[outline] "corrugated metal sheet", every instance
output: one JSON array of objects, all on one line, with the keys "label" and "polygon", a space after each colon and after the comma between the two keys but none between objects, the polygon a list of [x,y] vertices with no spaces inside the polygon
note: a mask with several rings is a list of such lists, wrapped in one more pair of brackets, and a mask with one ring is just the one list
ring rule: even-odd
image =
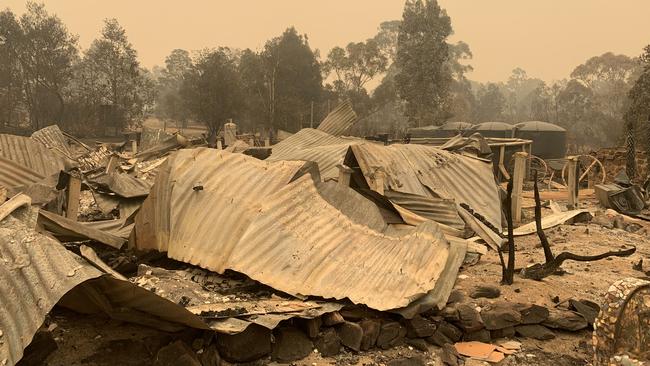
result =
[{"label": "corrugated metal sheet", "polygon": [[[159,172],[155,185],[136,218],[136,231],[138,246],[169,252],[170,256],[190,263],[208,261],[213,265],[207,269],[223,272],[226,268],[222,265],[227,259],[228,246],[233,245],[250,220],[249,210],[257,209],[261,198],[266,197],[288,184],[305,163],[298,162],[285,162],[269,163],[241,154],[235,154],[208,148],[198,148],[190,150],[182,150],[172,155]],[[207,238],[223,245],[224,253],[208,259],[202,251],[186,251],[184,246],[193,249]],[[180,247],[167,244],[175,241],[187,243]],[[195,185],[201,185],[204,190],[194,191]],[[151,221],[146,218],[152,211],[155,217]],[[154,241],[147,237],[158,237]],[[151,202],[155,202],[155,207],[150,206]],[[197,244],[189,246],[194,240]],[[219,264],[214,263],[221,260]]]},{"label": "corrugated metal sheet", "polygon": [[[410,234],[399,237],[387,236],[355,222],[321,197],[316,186],[310,176],[303,176],[289,184],[298,167],[294,162],[268,163],[238,154],[208,149],[178,151],[168,161],[168,166],[162,169],[154,189],[136,218],[136,246],[140,249],[154,248],[167,251],[169,257],[219,272],[232,269],[279,290],[294,295],[310,295],[339,299],[348,298],[355,303],[361,303],[380,310],[400,308],[423,296],[434,288],[448,261],[449,244],[436,224],[429,221],[419,226]],[[197,182],[201,182],[203,190],[192,190]]]},{"label": "corrugated metal sheet", "polygon": [[340,136],[346,133],[354,124],[357,120],[357,116],[352,107],[352,103],[348,100],[338,106],[326,116],[326,118],[322,121],[318,127],[318,130],[336,136]]},{"label": "corrugated metal sheet", "polygon": [[365,141],[361,139],[336,137],[318,130],[310,129],[303,129],[272,147],[272,155],[265,160],[270,161],[295,160],[310,161],[317,162],[323,180],[332,179],[338,177],[338,170],[335,165],[341,164],[350,145],[360,143]]},{"label": "corrugated metal sheet", "polygon": [[[31,170],[42,176],[47,177],[59,172],[64,169],[65,158],[48,149],[47,147],[26,137],[4,134],[0,134],[0,157],[10,160]],[[6,173],[0,172],[1,175]]]},{"label": "corrugated metal sheet", "polygon": [[482,215],[496,227],[501,227],[501,215],[499,194],[490,163],[469,157],[451,153],[434,147],[419,145],[391,145],[386,147],[372,144],[361,144],[350,146],[370,188],[376,189],[377,169],[385,171],[384,189],[427,197],[438,197],[446,199],[452,199],[457,203],[466,203],[475,211]]},{"label": "corrugated metal sheet", "polygon": [[125,219],[116,219],[112,220],[107,220],[87,222],[78,223],[89,228],[96,230],[102,231],[121,238],[128,239],[133,229],[134,224],[125,225]]},{"label": "corrugated metal sheet", "polygon": [[462,231],[465,227],[465,223],[459,215],[455,204],[452,200],[433,197],[425,197],[391,190],[385,192],[385,196],[392,202],[422,217]]},{"label": "corrugated metal sheet", "polygon": [[126,241],[122,238],[101,230],[98,230],[94,228],[47,211],[41,209],[38,220],[39,224],[54,235],[58,240],[67,241],[92,240],[108,245],[119,250]]},{"label": "corrugated metal sheet", "polygon": [[152,185],[151,181],[140,179],[125,173],[112,173],[110,174],[106,174],[96,177],[89,181],[90,184],[94,183],[97,185],[96,189],[106,189],[124,198],[130,198],[143,197],[148,195]]},{"label": "corrugated metal sheet", "polygon": [[16,162],[0,156],[0,186],[11,188],[22,186],[29,186],[45,178],[44,176]]},{"label": "corrugated metal sheet", "polygon": [[353,222],[367,226],[371,229],[379,232],[383,232],[387,229],[388,225],[382,215],[379,208],[372,202],[349,187],[345,187],[333,181],[319,183],[317,186],[318,191],[322,198],[350,218]]},{"label": "corrugated metal sheet", "polygon": [[381,234],[353,222],[319,197],[313,183],[307,176],[275,194],[263,205],[261,211],[241,238],[230,259],[232,269],[236,270],[282,291],[292,294],[313,295],[338,299],[349,298],[353,303],[364,304],[378,310],[387,310],[406,306],[434,288],[447,262],[449,251],[449,244],[435,224],[430,222],[421,225],[412,234],[396,238]]},{"label": "corrugated metal sheet", "polygon": [[46,315],[65,293],[86,280],[99,277],[102,273],[88,265],[80,258],[73,255],[55,240],[36,233],[19,220],[11,216],[0,222],[0,255],[3,259],[0,263],[0,329],[3,333],[0,344],[0,361],[7,360],[7,365],[15,365],[22,357],[24,348],[31,342],[33,336],[43,322]]},{"label": "corrugated metal sheet", "polygon": [[31,138],[41,143],[51,150],[53,150],[62,155],[72,159],[73,155],[70,149],[66,139],[59,127],[56,125],[52,125],[34,132],[31,136]]}]

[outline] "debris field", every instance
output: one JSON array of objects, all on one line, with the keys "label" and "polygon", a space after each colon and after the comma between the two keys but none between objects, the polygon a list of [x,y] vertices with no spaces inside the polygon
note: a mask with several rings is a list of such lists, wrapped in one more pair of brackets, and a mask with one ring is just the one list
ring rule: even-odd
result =
[{"label": "debris field", "polygon": [[84,142],[61,131],[55,124],[38,131],[30,137],[0,134],[0,365],[213,365],[285,363],[311,365],[575,365],[644,364],[650,355],[650,225],[646,210],[649,191],[620,174],[604,184],[581,183],[580,162],[567,158],[568,182],[561,183],[552,176],[539,179],[527,156],[530,140],[512,141],[524,151],[514,153],[514,166],[492,158],[506,142],[476,135],[451,137],[442,144],[377,141],[345,136],[358,119],[349,103],[342,103],[315,129],[308,128],[263,146],[237,137],[235,127],[213,148],[201,136],[184,136],[146,127],[122,143]]}]

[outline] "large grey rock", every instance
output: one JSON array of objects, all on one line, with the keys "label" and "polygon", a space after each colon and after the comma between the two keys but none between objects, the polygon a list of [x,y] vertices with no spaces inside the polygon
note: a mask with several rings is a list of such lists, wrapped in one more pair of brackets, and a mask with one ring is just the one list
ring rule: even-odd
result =
[{"label": "large grey rock", "polygon": [[272,359],[284,362],[289,362],[303,359],[311,353],[313,349],[313,344],[306,334],[296,328],[277,328],[275,331],[275,344],[273,342]]},{"label": "large grey rock", "polygon": [[253,361],[261,358],[271,353],[271,331],[259,325],[253,324],[246,328],[244,332],[233,335],[229,335],[221,334],[217,336],[217,348],[221,357],[230,362],[236,362],[240,363]]},{"label": "large grey rock", "polygon": [[363,330],[360,325],[352,322],[345,321],[345,322],[337,326],[337,332],[342,344],[347,347],[355,351],[360,351],[361,343],[363,336]]},{"label": "large grey rock", "polygon": [[541,325],[537,324],[530,324],[528,325],[522,325],[515,327],[516,334],[522,337],[531,338],[541,340],[549,340],[555,338],[555,334],[547,328]]},{"label": "large grey rock", "polygon": [[587,320],[588,324],[593,325],[598,314],[600,310],[599,305],[590,301],[586,300],[579,300],[581,301],[571,299],[569,302],[571,308],[583,316]]},{"label": "large grey rock", "polygon": [[322,321],[323,325],[328,326],[332,326],[340,324],[344,322],[345,320],[342,315],[338,312],[334,311],[336,312],[327,313],[323,315],[322,316]]},{"label": "large grey rock", "polygon": [[474,299],[483,298],[487,298],[492,299],[500,297],[501,292],[499,288],[494,286],[486,285],[484,286],[478,286],[471,291],[470,297]]},{"label": "large grey rock", "polygon": [[552,310],[549,315],[548,319],[541,324],[545,326],[554,329],[558,329],[570,331],[577,331],[586,328],[588,324],[587,320],[580,314],[572,311]]},{"label": "large grey rock", "polygon": [[153,363],[154,366],[202,366],[196,355],[190,347],[182,341],[178,340],[160,349],[157,353]]},{"label": "large grey rock", "polygon": [[415,338],[411,339],[407,338],[406,340],[406,344],[418,350],[423,352],[427,352],[429,350],[428,345],[426,340],[421,338]]},{"label": "large grey rock", "polygon": [[490,331],[491,337],[493,339],[507,338],[511,338],[515,336],[515,328],[513,327],[508,327],[504,328]]},{"label": "large grey rock", "polygon": [[219,366],[221,363],[220,357],[215,344],[213,344],[206,347],[203,351],[198,357],[200,362],[202,366]]},{"label": "large grey rock", "polygon": [[340,353],[341,341],[338,335],[336,330],[333,328],[326,328],[319,334],[315,341],[315,347],[323,357],[328,357],[336,355]]},{"label": "large grey rock", "polygon": [[480,314],[481,319],[482,319],[486,329],[491,330],[496,330],[519,325],[521,322],[521,315],[519,311],[515,309],[513,305],[509,303],[497,303],[493,304],[489,304],[483,308]]},{"label": "large grey rock", "polygon": [[481,329],[475,332],[467,333],[463,337],[465,341],[476,341],[480,342],[489,343],[491,339],[491,334],[489,330],[485,329]]},{"label": "large grey rock", "polygon": [[461,358],[455,348],[452,344],[447,344],[442,346],[441,359],[444,365],[451,366],[457,366],[462,363],[458,362]]},{"label": "large grey rock", "polygon": [[462,331],[452,324],[443,321],[438,324],[436,331],[433,336],[427,338],[427,342],[437,345],[441,347],[445,344],[453,343],[457,342],[461,339],[463,335]]},{"label": "large grey rock", "polygon": [[543,322],[548,318],[549,314],[549,310],[545,307],[539,305],[533,304],[518,304],[514,306],[521,313],[521,324],[538,324]]},{"label": "large grey rock", "polygon": [[465,297],[464,293],[462,291],[455,289],[457,290],[452,290],[448,298],[447,303],[448,304],[459,303],[463,302],[463,301]]},{"label": "large grey rock", "polygon": [[440,347],[444,346],[446,344],[451,344],[456,343],[450,339],[445,335],[442,332],[436,331],[433,336],[426,338],[426,341],[431,344],[436,345]]},{"label": "large grey rock", "polygon": [[363,331],[363,337],[362,337],[360,349],[364,351],[368,350],[375,346],[379,335],[381,326],[381,322],[377,319],[368,319],[362,320],[359,324]]},{"label": "large grey rock", "polygon": [[447,306],[441,310],[440,315],[444,320],[452,322],[456,322],[460,321],[459,311],[458,310],[456,305],[452,306]]},{"label": "large grey rock", "polygon": [[303,319],[300,323],[300,324],[302,328],[308,336],[309,338],[313,339],[317,337],[320,331],[320,328],[322,324],[322,320],[319,316],[315,318],[311,319]]},{"label": "large grey rock", "polygon": [[398,322],[393,321],[382,324],[376,343],[378,347],[383,349],[387,349],[403,344],[406,333],[406,329]]},{"label": "large grey rock", "polygon": [[460,328],[467,332],[472,332],[477,331],[485,327],[481,315],[475,308],[466,304],[459,304],[456,308],[458,312],[459,320],[457,323]]},{"label": "large grey rock", "polygon": [[436,325],[430,320],[419,315],[417,315],[411,319],[404,320],[404,324],[407,330],[407,337],[412,338],[424,338],[432,336],[436,330]]}]

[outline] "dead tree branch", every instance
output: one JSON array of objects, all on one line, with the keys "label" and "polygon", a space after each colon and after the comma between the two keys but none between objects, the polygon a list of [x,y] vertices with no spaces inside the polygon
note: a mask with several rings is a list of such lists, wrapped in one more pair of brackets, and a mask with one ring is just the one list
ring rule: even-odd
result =
[{"label": "dead tree branch", "polygon": [[501,282],[504,284],[512,285],[514,281],[515,259],[515,249],[513,229],[512,206],[513,177],[511,176],[507,186],[507,193],[505,202],[506,210],[506,218],[508,229],[508,261],[507,266],[503,273],[502,280]]},{"label": "dead tree branch", "polygon": [[535,218],[537,234],[539,238],[544,251],[546,263],[552,262],[554,260],[554,256],[551,249],[547,238],[543,230],[541,219],[541,202],[540,195],[538,187],[537,174],[537,170],[535,170],[534,175],[534,187],[535,209]]},{"label": "dead tree branch", "polygon": [[563,252],[556,257],[550,262],[543,264],[535,264],[529,267],[522,269],[521,273],[522,277],[536,280],[540,280],[556,272],[560,267],[564,261],[569,260],[585,262],[601,260],[606,258],[615,256],[620,257],[628,257],[636,252],[636,247],[631,248],[618,251],[613,251],[591,256],[584,256],[575,254],[568,252]]}]

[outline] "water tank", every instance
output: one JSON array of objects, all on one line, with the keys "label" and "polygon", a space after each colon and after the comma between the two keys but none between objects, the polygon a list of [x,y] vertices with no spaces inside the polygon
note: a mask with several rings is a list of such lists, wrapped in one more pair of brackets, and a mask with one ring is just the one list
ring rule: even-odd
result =
[{"label": "water tank", "polygon": [[470,123],[466,122],[449,122],[439,127],[437,138],[438,137],[452,137],[462,133],[467,130],[471,129],[474,126]]},{"label": "water tank", "polygon": [[461,134],[465,131],[470,129],[474,126],[470,123],[464,122],[449,122],[440,126],[428,126],[416,128],[410,128],[408,131],[411,135],[412,138],[446,138],[453,137],[459,134]]},{"label": "water tank", "polygon": [[473,132],[479,132],[483,137],[504,138],[512,138],[513,126],[509,124],[502,122],[484,122],[476,125],[472,128]]},{"label": "water tank", "polygon": [[554,124],[540,121],[528,121],[514,125],[515,137],[523,139],[533,140],[532,150],[532,154],[544,159],[558,159],[566,157],[567,147],[567,131],[563,128]]},{"label": "water tank", "polygon": [[408,133],[410,134],[412,138],[429,138],[440,137],[436,135],[438,134],[439,126],[424,126],[426,127],[410,128],[408,129]]}]

